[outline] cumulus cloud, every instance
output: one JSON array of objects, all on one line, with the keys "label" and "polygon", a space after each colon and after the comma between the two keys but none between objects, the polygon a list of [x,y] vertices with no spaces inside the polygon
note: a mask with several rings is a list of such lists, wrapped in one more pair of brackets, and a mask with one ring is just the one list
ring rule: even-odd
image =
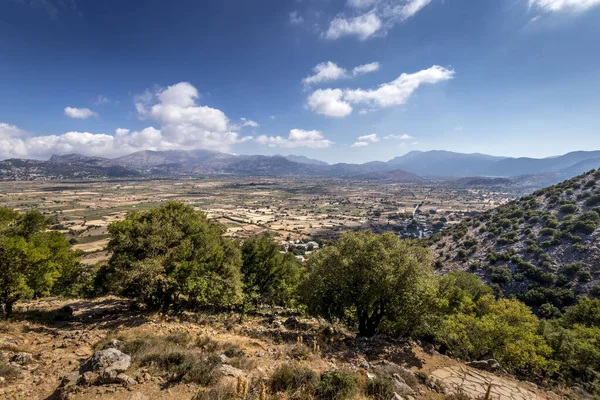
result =
[{"label": "cumulus cloud", "polygon": [[[252,136],[240,137],[236,131],[237,126],[231,124],[225,113],[220,110],[198,104],[199,93],[194,86],[186,82],[182,82],[163,89],[149,90],[135,97],[135,106],[141,119],[155,122],[159,127],[150,126],[138,131],[131,131],[125,128],[117,128],[114,134],[82,132],[68,132],[63,134],[32,137],[17,127],[0,122],[0,158],[19,157],[46,158],[54,154],[79,153],[98,156],[113,157],[141,150],[187,150],[199,148],[227,151],[232,145],[250,140]],[[245,126],[259,126],[255,121],[241,119]]]},{"label": "cumulus cloud", "polygon": [[241,119],[243,128],[244,127],[250,127],[255,128],[259,127],[259,124],[255,121],[247,119],[242,117]]},{"label": "cumulus cloud", "polygon": [[257,142],[271,147],[294,148],[306,147],[307,148],[327,148],[334,144],[332,141],[326,139],[320,131],[314,130],[309,131],[300,129],[292,129],[289,133],[287,138],[279,136],[271,136],[261,135],[255,139]]},{"label": "cumulus cloud", "polygon": [[380,19],[375,13],[367,13],[365,14],[350,18],[342,17],[338,16],[331,21],[328,29],[325,34],[325,38],[332,40],[338,39],[345,36],[357,36],[360,40],[364,40],[372,36],[383,27],[382,21]]},{"label": "cumulus cloud", "polygon": [[378,62],[374,62],[370,63],[358,66],[353,69],[353,75],[359,75],[374,72],[378,70],[380,66]]},{"label": "cumulus cloud", "polygon": [[454,75],[454,71],[435,65],[427,69],[410,74],[404,73],[393,81],[382,84],[377,89],[319,89],[312,93],[307,100],[306,106],[314,112],[323,115],[340,118],[350,115],[353,110],[352,105],[365,105],[371,108],[381,108],[404,104],[417,89],[423,84],[432,84],[452,79]]},{"label": "cumulus cloud", "polygon": [[324,82],[350,78],[350,77],[373,72],[377,71],[380,63],[376,62],[360,65],[352,69],[352,72],[348,72],[348,70],[339,66],[335,62],[328,61],[316,65],[313,69],[314,74],[303,79],[303,84],[307,86]]},{"label": "cumulus cloud", "polygon": [[404,134],[398,135],[391,134],[386,136],[385,135],[384,139],[389,140],[406,140],[413,139],[413,137],[407,134]]},{"label": "cumulus cloud", "polygon": [[529,0],[529,5],[536,8],[549,12],[582,12],[592,8],[596,6],[600,5],[600,0]]},{"label": "cumulus cloud", "polygon": [[352,106],[347,102],[343,100],[344,92],[342,89],[318,89],[309,96],[307,102],[307,107],[316,113],[332,117],[340,118],[345,117],[351,114],[353,110]]},{"label": "cumulus cloud", "polygon": [[377,134],[368,134],[370,135],[365,135],[358,137],[358,141],[363,141],[367,142],[374,143],[378,142],[380,140]]},{"label": "cumulus cloud", "polygon": [[377,134],[367,134],[369,135],[364,135],[357,138],[357,141],[352,144],[351,147],[365,147],[369,145],[370,144],[376,143],[380,141],[380,139]]},{"label": "cumulus cloud", "polygon": [[71,118],[78,119],[86,119],[93,116],[96,116],[97,114],[91,110],[87,108],[65,107],[64,111],[65,115]]},{"label": "cumulus cloud", "polygon": [[[347,5],[348,9],[336,16],[329,24],[329,26],[324,35],[327,39],[335,40],[345,36],[355,36],[362,41],[375,36],[382,36],[397,23],[402,22],[414,16],[425,7],[433,1],[431,0],[348,0]],[[551,0],[529,0],[532,1],[553,1]],[[562,0],[565,1],[577,1],[575,0]],[[369,9],[366,13],[363,11]]]}]

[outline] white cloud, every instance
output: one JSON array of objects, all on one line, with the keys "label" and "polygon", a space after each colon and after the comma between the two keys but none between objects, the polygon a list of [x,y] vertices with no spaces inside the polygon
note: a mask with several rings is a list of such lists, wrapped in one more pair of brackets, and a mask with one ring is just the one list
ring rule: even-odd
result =
[{"label": "white cloud", "polygon": [[364,147],[369,146],[369,142],[359,141],[352,144],[351,147]]},{"label": "white cloud", "polygon": [[452,79],[454,75],[454,71],[435,65],[427,69],[410,74],[404,73],[393,81],[382,84],[376,89],[319,89],[313,92],[307,99],[307,107],[316,113],[339,118],[350,115],[353,109],[352,104],[365,104],[372,108],[380,107],[387,107],[404,104],[417,89],[423,84],[432,84]]},{"label": "white cloud", "polygon": [[[361,41],[376,36],[382,36],[397,23],[402,22],[414,16],[425,7],[433,1],[431,0],[347,0],[348,9],[337,16],[331,21],[327,30],[323,35],[328,39],[334,40],[346,36],[357,36]],[[368,12],[357,15],[357,10],[360,11],[365,9],[370,9]],[[550,1],[548,0],[532,0],[535,1]]]},{"label": "white cloud", "polygon": [[600,0],[529,0],[529,5],[536,8],[549,12],[582,12],[592,8],[596,6],[600,5]]},{"label": "white cloud", "polygon": [[316,113],[332,117],[341,118],[350,115],[352,112],[352,106],[343,100],[344,91],[340,89],[318,89],[309,96],[307,102],[307,107]]},{"label": "white cloud", "polygon": [[242,117],[241,119],[242,123],[242,127],[250,127],[255,128],[259,127],[259,124],[255,121],[247,119]]},{"label": "white cloud", "polygon": [[330,61],[317,64],[313,69],[314,74],[303,79],[303,82],[305,85],[309,85],[322,82],[335,80],[348,77],[346,69],[340,67],[336,64]]},{"label": "white cloud", "polygon": [[378,70],[380,66],[378,62],[373,62],[371,63],[370,63],[358,66],[353,69],[353,75],[357,75],[369,73],[374,72]]},{"label": "white cloud", "polygon": [[64,110],[65,115],[71,118],[78,119],[86,119],[93,116],[96,116],[97,114],[91,110],[87,108],[66,107]]},{"label": "white cloud", "polygon": [[111,102],[111,99],[103,95],[98,95],[94,101],[95,106],[96,105],[99,105],[106,104]]},{"label": "white cloud", "polygon": [[293,11],[289,13],[289,22],[293,25],[300,25],[304,23],[304,21],[303,17],[299,15],[298,11]]},{"label": "white cloud", "polygon": [[379,1],[377,0],[348,0],[346,4],[350,7],[361,9],[368,8],[374,5]]},{"label": "white cloud", "polygon": [[413,139],[413,137],[407,134],[397,135],[392,134],[384,137],[384,139],[389,140],[406,140]]},{"label": "white cloud", "polygon": [[331,81],[348,78],[362,74],[370,73],[379,70],[379,62],[374,62],[357,66],[353,69],[351,74],[346,69],[339,66],[335,62],[328,61],[316,65],[313,69],[314,74],[303,79],[304,85],[309,86],[313,84],[317,84],[323,82]]},{"label": "white cloud", "polygon": [[377,134],[368,134],[370,135],[365,135],[358,137],[358,141],[374,143],[379,142],[380,139],[379,138]]},{"label": "white cloud", "polygon": [[[199,94],[196,88],[188,83],[182,82],[163,89],[149,91],[135,97],[136,105],[140,118],[156,122],[160,127],[149,126],[139,131],[133,131],[119,127],[113,134],[82,132],[68,132],[63,134],[32,137],[13,125],[0,122],[0,158],[20,157],[47,158],[54,154],[78,153],[108,157],[113,157],[141,150],[187,150],[199,148],[227,151],[232,145],[250,140],[252,136],[240,137],[236,131],[236,126],[231,124],[225,113],[217,109],[196,104]],[[242,119],[246,126],[254,126],[254,121]]]},{"label": "white cloud", "polygon": [[413,93],[423,84],[432,84],[452,79],[454,75],[454,71],[435,65],[427,69],[411,74],[403,73],[395,80],[381,85],[376,89],[365,90],[361,89],[351,90],[345,90],[344,95],[344,99],[350,103],[365,103],[373,106],[386,107],[397,105],[404,104]]},{"label": "white cloud", "polygon": [[324,137],[320,131],[314,130],[308,131],[300,129],[292,129],[289,133],[288,137],[286,138],[279,136],[274,137],[272,136],[261,135],[255,139],[257,142],[272,147],[295,148],[303,147],[312,148],[327,148],[334,144],[333,142],[326,139]]},{"label": "white cloud", "polygon": [[357,36],[360,40],[364,40],[372,36],[380,30],[383,26],[382,22],[376,14],[372,13],[367,13],[353,18],[347,18],[338,16],[331,21],[328,29],[325,35],[326,38],[332,40],[338,39],[345,36]]}]

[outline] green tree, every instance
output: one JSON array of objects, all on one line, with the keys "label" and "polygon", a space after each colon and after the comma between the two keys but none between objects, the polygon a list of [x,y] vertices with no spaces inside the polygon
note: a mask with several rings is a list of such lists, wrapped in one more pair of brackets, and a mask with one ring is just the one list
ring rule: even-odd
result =
[{"label": "green tree", "polygon": [[134,297],[146,303],[150,308],[168,311],[171,305],[206,306],[227,307],[239,304],[242,298],[241,265],[241,252],[236,243],[223,236],[224,230],[220,225],[209,222],[205,214],[179,202],[166,202],[160,206],[147,211],[130,213],[125,220],[111,223],[108,229],[112,237],[108,245],[112,255],[108,265],[100,271],[98,281],[107,280],[108,288],[130,297]]},{"label": "green tree", "polygon": [[337,319],[356,324],[360,336],[373,336],[376,332],[384,319],[390,328],[409,329],[417,325],[428,297],[426,293],[434,288],[434,277],[430,252],[413,241],[402,241],[392,233],[377,235],[370,232],[346,233],[331,246],[326,247],[310,257],[307,268],[310,274],[303,284],[302,293],[309,312],[332,320]]},{"label": "green tree", "polygon": [[290,306],[293,302],[301,276],[301,267],[292,253],[281,254],[278,246],[268,234],[247,239],[242,245],[242,272],[244,284],[244,292],[248,301],[255,303],[267,303],[273,305]]},{"label": "green tree", "polygon": [[[45,217],[36,211],[29,212],[25,214],[9,213],[3,210],[1,213],[4,227],[10,226],[0,232],[0,301],[7,315],[11,314],[15,302],[23,298],[37,298],[49,295],[65,270],[75,268],[80,264],[75,254],[71,249],[67,240],[59,232],[45,232]],[[13,220],[9,221],[11,215]]]}]

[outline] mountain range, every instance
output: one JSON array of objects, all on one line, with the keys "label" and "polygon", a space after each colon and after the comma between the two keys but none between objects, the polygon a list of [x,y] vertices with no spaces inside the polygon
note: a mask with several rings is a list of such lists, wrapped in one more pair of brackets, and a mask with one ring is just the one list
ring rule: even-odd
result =
[{"label": "mountain range", "polygon": [[385,162],[377,161],[360,164],[343,163],[331,164],[303,156],[291,155],[286,156],[236,155],[202,149],[185,151],[181,150],[159,151],[144,150],[113,159],[98,157],[91,157],[78,154],[54,155],[48,161],[12,159],[0,161],[0,180],[36,179],[55,179],[121,177],[171,177],[217,175],[250,176],[309,176],[342,177],[402,181],[414,181],[419,179],[438,178],[455,179],[467,177],[499,177],[522,180],[526,176],[540,187],[564,180],[600,166],[600,151],[579,151],[543,159],[501,157],[475,153],[468,154],[445,151],[413,151]]}]

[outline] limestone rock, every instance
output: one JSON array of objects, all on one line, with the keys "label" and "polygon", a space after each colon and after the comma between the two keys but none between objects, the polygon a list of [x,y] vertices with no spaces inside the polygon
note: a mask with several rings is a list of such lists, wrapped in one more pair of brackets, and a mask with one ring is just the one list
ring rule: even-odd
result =
[{"label": "limestone rock", "polygon": [[393,374],[393,381],[396,392],[402,395],[410,395],[414,394],[414,390],[409,386],[399,374]]},{"label": "limestone rock", "polygon": [[103,373],[110,373],[113,371],[118,373],[126,371],[131,366],[131,357],[114,348],[109,348],[111,349],[102,350],[93,354],[91,358],[82,365],[80,371],[83,372],[89,371]]},{"label": "limestone rock", "polygon": [[500,364],[497,360],[493,359],[488,359],[490,360],[484,360],[469,362],[466,364],[469,366],[478,369],[494,373],[499,372],[503,372],[503,370]]},{"label": "limestone rock", "polygon": [[244,376],[245,374],[243,371],[230,365],[226,364],[223,364],[218,367],[218,371],[222,374],[226,376],[234,376],[232,377]]},{"label": "limestone rock", "polygon": [[402,396],[401,397],[398,393],[394,393],[391,400],[404,400]]},{"label": "limestone rock", "polygon": [[121,373],[116,376],[115,381],[122,384],[127,387],[133,386],[137,384],[138,383],[136,380],[129,376],[123,373]]}]

